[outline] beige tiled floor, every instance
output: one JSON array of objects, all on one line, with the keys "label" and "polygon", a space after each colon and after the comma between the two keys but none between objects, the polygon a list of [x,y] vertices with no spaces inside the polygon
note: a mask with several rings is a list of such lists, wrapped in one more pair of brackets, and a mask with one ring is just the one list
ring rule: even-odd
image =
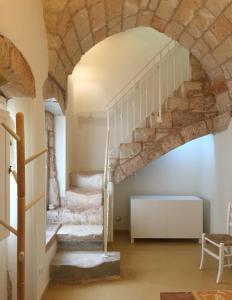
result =
[{"label": "beige tiled floor", "polygon": [[121,279],[114,281],[107,281],[84,284],[68,285],[51,285],[44,295],[43,300],[130,300],[158,300],[161,291],[185,291],[209,289],[232,289],[232,269],[225,270],[223,278],[223,284],[218,285],[215,283],[216,275],[216,261],[210,258],[207,259],[207,269],[204,271],[199,271],[198,267],[200,258],[200,248],[197,242],[189,241],[152,241],[142,240],[136,241],[134,245],[130,245],[128,233],[121,233],[116,236],[113,250],[121,250]]}]

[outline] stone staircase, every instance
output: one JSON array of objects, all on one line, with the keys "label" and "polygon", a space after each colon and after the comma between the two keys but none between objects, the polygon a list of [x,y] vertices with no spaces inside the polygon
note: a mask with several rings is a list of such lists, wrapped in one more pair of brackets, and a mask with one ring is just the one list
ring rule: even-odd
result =
[{"label": "stone staircase", "polygon": [[[146,128],[136,128],[133,133],[132,143],[123,143],[119,145],[119,157],[111,157],[112,167],[112,178],[115,183],[119,183],[126,178],[134,174],[153,160],[180,146],[185,143],[205,135],[223,130],[228,126],[230,118],[230,111],[223,110],[225,99],[217,99],[212,92],[210,81],[201,67],[200,63],[192,55],[191,60],[192,80],[184,82],[174,93],[173,96],[168,98],[162,106],[162,123],[157,122],[157,115],[153,113],[146,119]],[[221,104],[217,101],[221,100]]]},{"label": "stone staircase", "polygon": [[62,226],[57,233],[58,251],[51,264],[50,268],[51,280],[55,282],[63,281],[67,282],[86,281],[119,276],[120,272],[120,254],[117,252],[110,252],[106,257],[103,252],[103,195],[102,191],[103,181],[103,173],[97,172],[92,173],[75,173],[71,174],[71,188],[66,191],[66,195],[61,207],[55,210],[48,211],[48,223],[60,223]]}]

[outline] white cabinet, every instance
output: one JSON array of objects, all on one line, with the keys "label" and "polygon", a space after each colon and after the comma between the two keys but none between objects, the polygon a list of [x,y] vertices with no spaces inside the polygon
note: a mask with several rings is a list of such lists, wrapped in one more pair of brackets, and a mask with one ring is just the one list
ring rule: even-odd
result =
[{"label": "white cabinet", "polygon": [[[8,174],[9,162],[10,143],[9,134],[2,128],[4,127],[0,126],[0,219],[8,223],[9,223],[9,172]],[[3,122],[7,124],[9,121],[9,116],[8,112],[5,111],[0,109],[0,124]],[[0,242],[3,238],[7,237],[9,233],[4,227],[0,225]]]},{"label": "white cabinet", "polygon": [[176,238],[183,238],[196,239],[200,238],[203,230],[203,200],[194,196],[131,196],[130,199],[131,234],[131,241],[133,242],[135,238],[165,238],[169,239]]}]

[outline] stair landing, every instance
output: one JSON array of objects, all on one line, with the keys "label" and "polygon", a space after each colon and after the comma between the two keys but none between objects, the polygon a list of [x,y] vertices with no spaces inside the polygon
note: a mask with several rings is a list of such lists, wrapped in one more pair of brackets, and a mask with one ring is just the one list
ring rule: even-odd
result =
[{"label": "stair landing", "polygon": [[120,252],[110,252],[105,257],[103,251],[99,252],[63,251],[59,251],[55,256],[50,266],[50,270],[51,280],[54,282],[66,282],[73,283],[77,282],[94,281],[103,279],[107,279],[116,278],[120,276]]}]

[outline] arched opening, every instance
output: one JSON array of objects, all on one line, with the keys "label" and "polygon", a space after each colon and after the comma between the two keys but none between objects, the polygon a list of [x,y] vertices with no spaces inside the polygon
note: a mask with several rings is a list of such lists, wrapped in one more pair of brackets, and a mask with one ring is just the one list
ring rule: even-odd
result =
[{"label": "arched opening", "polygon": [[121,0],[113,1],[109,0],[105,1],[90,2],[85,5],[84,1],[75,1],[64,1],[57,7],[49,1],[43,1],[45,21],[48,33],[49,59],[49,76],[46,88],[45,95],[52,93],[60,96],[62,103],[64,100],[64,96],[67,89],[67,76],[70,74],[82,55],[94,45],[103,40],[107,37],[134,27],[143,26],[151,27],[165,34],[178,42],[189,50],[201,63],[203,67],[213,82],[215,94],[219,94],[230,89],[230,80],[231,76],[230,67],[230,51],[225,49],[230,49],[231,39],[231,27],[230,23],[231,17],[230,13],[231,7],[229,3],[225,1],[221,2],[209,1],[205,3],[201,1],[195,1],[190,4],[188,0],[181,1],[141,1]]}]

